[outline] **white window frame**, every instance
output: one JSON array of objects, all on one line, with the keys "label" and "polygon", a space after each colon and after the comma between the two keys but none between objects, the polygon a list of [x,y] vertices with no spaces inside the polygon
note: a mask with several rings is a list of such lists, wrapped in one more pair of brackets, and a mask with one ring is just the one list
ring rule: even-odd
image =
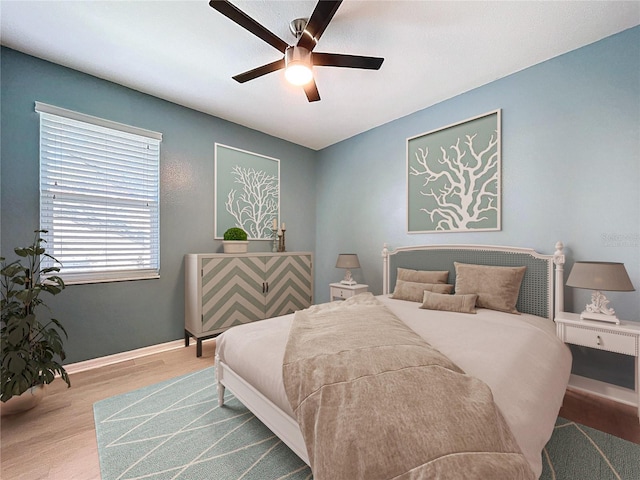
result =
[{"label": "white window frame", "polygon": [[[35,111],[40,114],[40,228],[48,232],[42,235],[48,253],[60,261],[58,275],[68,284],[94,283],[159,278],[160,274],[160,143],[163,137],[160,133],[107,120],[35,101]],[[43,267],[54,266],[53,261],[43,256]]]}]

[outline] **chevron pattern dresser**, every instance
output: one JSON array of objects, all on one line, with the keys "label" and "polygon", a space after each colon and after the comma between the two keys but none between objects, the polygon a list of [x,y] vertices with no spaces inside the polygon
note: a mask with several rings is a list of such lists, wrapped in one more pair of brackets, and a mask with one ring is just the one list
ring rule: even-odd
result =
[{"label": "chevron pattern dresser", "polygon": [[190,337],[195,337],[198,343],[197,356],[201,356],[201,343],[203,339],[213,337],[233,326],[289,313],[306,308],[313,303],[313,254],[309,252],[285,253],[252,253],[232,255],[228,254],[185,254],[185,345],[188,346]]}]

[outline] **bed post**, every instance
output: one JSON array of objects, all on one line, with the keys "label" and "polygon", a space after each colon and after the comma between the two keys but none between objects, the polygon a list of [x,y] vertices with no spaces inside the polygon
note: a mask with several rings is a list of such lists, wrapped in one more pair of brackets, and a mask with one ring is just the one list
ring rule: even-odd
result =
[{"label": "bed post", "polygon": [[382,294],[385,295],[389,293],[389,268],[388,264],[389,260],[389,253],[387,243],[384,243],[382,252],[383,262],[383,289]]},{"label": "bed post", "polygon": [[221,382],[222,372],[220,364],[218,354],[215,357],[215,371],[217,388],[218,398],[218,406],[221,407],[224,405],[224,399],[225,387]]},{"label": "bed post", "polygon": [[553,261],[555,265],[555,303],[554,316],[557,316],[559,312],[564,312],[564,270],[565,256],[563,252],[564,246],[562,242],[558,241],[555,246],[556,249],[553,256]]}]

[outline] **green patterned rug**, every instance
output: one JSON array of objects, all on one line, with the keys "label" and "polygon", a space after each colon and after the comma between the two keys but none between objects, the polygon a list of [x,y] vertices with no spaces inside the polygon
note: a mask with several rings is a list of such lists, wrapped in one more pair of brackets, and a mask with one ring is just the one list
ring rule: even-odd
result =
[{"label": "green patterned rug", "polygon": [[[310,480],[312,476],[309,468],[227,391],[225,398],[225,408],[218,408],[213,367],[97,402],[94,406],[94,413],[102,479],[203,480]],[[541,480],[640,480],[640,446],[572,422],[559,418],[553,435],[542,454],[544,467]]]}]

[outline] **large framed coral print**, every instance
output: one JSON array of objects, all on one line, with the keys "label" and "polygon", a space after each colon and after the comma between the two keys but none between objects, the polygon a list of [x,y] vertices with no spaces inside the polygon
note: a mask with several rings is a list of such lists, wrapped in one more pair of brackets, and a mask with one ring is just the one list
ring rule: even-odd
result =
[{"label": "large framed coral print", "polygon": [[501,229],[501,111],[497,110],[407,139],[407,220],[409,233],[488,231]]},{"label": "large framed coral print", "polygon": [[245,230],[250,240],[273,240],[273,221],[278,221],[280,202],[280,160],[217,143],[215,143],[215,190],[214,194],[215,204],[214,230],[216,239],[222,239],[225,231],[232,227],[239,227]]}]

